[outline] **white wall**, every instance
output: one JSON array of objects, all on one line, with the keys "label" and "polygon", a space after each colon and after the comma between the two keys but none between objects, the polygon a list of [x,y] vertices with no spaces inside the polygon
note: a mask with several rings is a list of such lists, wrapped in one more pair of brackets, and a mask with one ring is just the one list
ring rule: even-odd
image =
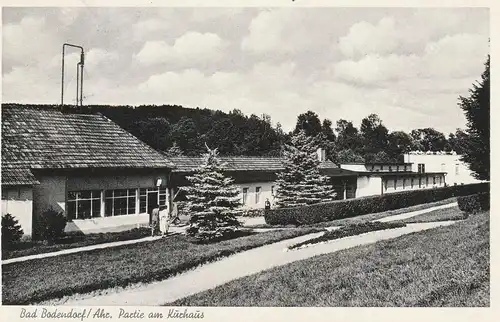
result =
[{"label": "white wall", "polygon": [[67,223],[65,230],[66,232],[79,231],[85,233],[108,232],[122,231],[143,226],[149,226],[149,215],[145,212],[144,214],[124,215],[120,216],[97,218],[79,220],[75,219]]},{"label": "white wall", "polygon": [[32,232],[33,199],[33,193],[31,187],[14,187],[10,188],[2,188],[2,215],[9,213],[18,221],[22,228],[25,236],[31,236]]},{"label": "white wall", "polygon": [[381,177],[371,176],[361,176],[361,175],[357,177],[357,181],[356,198],[361,197],[375,195],[380,195],[381,193],[382,182]]},{"label": "white wall", "polygon": [[460,156],[455,154],[417,154],[411,153],[404,155],[405,162],[413,162],[413,171],[417,171],[418,164],[425,164],[425,172],[447,172],[446,181],[448,185],[476,183],[481,182],[473,178],[472,173],[466,163],[459,160]]},{"label": "white wall", "polygon": [[[255,183],[243,183],[235,184],[240,190],[240,199],[244,198],[243,197],[243,188],[248,188],[247,204],[243,205],[243,209],[253,209],[264,208],[266,199],[267,197],[273,206],[274,199],[271,192],[271,188],[273,185],[276,189],[274,182],[257,182]],[[260,194],[259,203],[256,203],[256,187],[261,187],[261,192]]]}]

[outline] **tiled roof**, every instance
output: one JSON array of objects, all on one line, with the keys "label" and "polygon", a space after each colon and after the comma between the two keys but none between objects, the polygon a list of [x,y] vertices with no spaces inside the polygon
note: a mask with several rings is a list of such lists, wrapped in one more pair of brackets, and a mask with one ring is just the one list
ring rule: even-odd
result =
[{"label": "tiled roof", "polygon": [[[221,161],[226,164],[225,170],[229,172],[238,171],[249,171],[272,172],[283,170],[283,160],[278,157],[262,157],[240,156],[235,157],[221,157]],[[203,162],[203,157],[178,156],[169,158],[175,165],[173,172],[191,172],[198,168]],[[320,164],[319,169],[327,170],[331,174],[340,174],[355,173],[344,169],[339,169],[332,161],[325,161]]]},{"label": "tiled roof", "polygon": [[99,114],[66,112],[62,112],[55,108],[27,107],[19,106],[2,106],[2,184],[20,184],[17,182],[33,182],[34,177],[29,169],[49,169],[62,168],[67,169],[88,168],[172,168],[173,164],[162,155],[105,117]]}]

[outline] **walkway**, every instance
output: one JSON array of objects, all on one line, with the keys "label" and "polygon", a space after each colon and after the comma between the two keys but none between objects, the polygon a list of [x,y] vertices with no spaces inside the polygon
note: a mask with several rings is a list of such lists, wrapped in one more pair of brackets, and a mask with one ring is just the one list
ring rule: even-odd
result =
[{"label": "walkway", "polygon": [[[13,263],[22,262],[30,260],[51,257],[76,253],[81,252],[85,252],[94,250],[121,246],[128,245],[157,240],[161,238],[161,236],[157,236],[153,237],[148,237],[137,239],[105,243],[86,246],[66,249],[58,251],[25,256],[7,259],[2,261],[2,265]],[[175,234],[182,233],[185,229],[185,227],[169,227],[169,236]]]},{"label": "walkway", "polygon": [[322,235],[322,233],[315,233],[245,251],[181,274],[165,280],[144,285],[139,285],[134,288],[128,288],[117,290],[105,290],[109,294],[99,295],[74,295],[65,303],[61,302],[57,305],[86,306],[126,305],[143,306],[152,306],[164,304],[219,286],[236,279],[250,275],[275,267],[319,255],[368,244],[401,236],[407,234],[441,226],[445,226],[455,223],[453,221],[409,224],[405,227],[388,230],[377,231],[344,238],[302,249],[287,251],[287,247],[296,243]]},{"label": "walkway", "polygon": [[[2,265],[30,260],[69,254],[88,251],[105,248],[116,247],[133,244],[152,241],[162,237],[147,237],[138,239],[106,243],[81,247],[67,249],[59,251],[47,253],[25,256],[2,260]],[[436,210],[457,206],[457,202],[443,205],[397,215],[385,217],[381,219],[373,220],[376,221],[388,222],[389,221],[400,220]],[[246,218],[240,217],[245,223],[245,225],[253,225],[265,223],[264,217],[248,217]],[[186,226],[182,227],[170,226],[169,233],[180,234],[184,233]],[[292,228],[254,228],[254,232],[265,232],[280,229],[294,229]],[[342,226],[334,226],[330,227],[326,227],[325,230],[332,230],[340,228]]]}]

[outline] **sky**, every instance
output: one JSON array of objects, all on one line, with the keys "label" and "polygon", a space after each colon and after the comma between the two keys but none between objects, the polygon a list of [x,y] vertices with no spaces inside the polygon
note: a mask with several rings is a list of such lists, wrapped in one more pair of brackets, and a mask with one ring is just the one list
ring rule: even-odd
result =
[{"label": "sky", "polygon": [[[362,118],[372,113],[377,114],[390,131],[432,127],[447,134],[465,126],[465,118],[457,103],[460,95],[468,95],[468,90],[481,75],[489,50],[489,10],[483,8],[164,8],[2,8],[2,102],[59,104],[61,87],[61,47],[66,42],[84,46],[86,54],[84,77],[84,104],[138,105],[145,104],[172,104],[229,111],[239,108],[244,114],[270,115],[274,123],[280,122],[286,131],[293,129],[298,114],[311,110],[335,123],[339,119],[351,120],[358,127]],[[79,60],[78,50],[68,49],[66,57],[65,103],[75,102],[76,93],[76,64]]]}]

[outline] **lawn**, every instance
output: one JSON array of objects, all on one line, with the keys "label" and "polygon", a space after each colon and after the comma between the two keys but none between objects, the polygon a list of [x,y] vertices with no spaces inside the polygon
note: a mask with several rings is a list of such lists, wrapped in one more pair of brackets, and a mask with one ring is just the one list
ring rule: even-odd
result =
[{"label": "lawn", "polygon": [[470,217],[466,220],[453,225],[410,234],[393,239],[315,257],[272,269],[234,281],[213,289],[177,301],[169,305],[181,306],[333,306],[342,307],[403,306],[445,306],[449,307],[466,306],[489,306],[490,280],[489,210]]},{"label": "lawn", "polygon": [[305,229],[283,230],[260,233],[212,244],[193,244],[186,236],[178,235],[155,241],[91,251],[2,265],[2,304],[15,304],[19,305],[30,304],[77,293],[85,293],[120,286],[126,286],[133,283],[160,280],[203,264],[234,253],[283,240],[319,231],[318,229],[303,228]]},{"label": "lawn", "polygon": [[436,210],[426,213],[422,214],[412,217],[404,219],[397,222],[412,223],[416,223],[435,222],[439,221],[460,220],[468,219],[468,215],[463,212],[459,210],[458,206],[448,208]]},{"label": "lawn", "polygon": [[406,224],[399,222],[365,222],[361,223],[357,223],[343,226],[338,229],[330,231],[327,231],[322,235],[318,237],[312,238],[296,244],[289,246],[288,249],[292,250],[303,246],[325,242],[332,240],[358,235],[370,232],[375,231],[405,227]]},{"label": "lawn", "polygon": [[6,259],[44,253],[54,252],[66,249],[76,248],[85,246],[94,245],[112,242],[132,240],[150,236],[151,232],[149,228],[143,227],[145,228],[137,228],[125,231],[116,232],[85,234],[68,233],[66,236],[56,243],[52,245],[45,244],[43,241],[22,241],[14,245],[13,249],[2,249],[2,259]]}]

